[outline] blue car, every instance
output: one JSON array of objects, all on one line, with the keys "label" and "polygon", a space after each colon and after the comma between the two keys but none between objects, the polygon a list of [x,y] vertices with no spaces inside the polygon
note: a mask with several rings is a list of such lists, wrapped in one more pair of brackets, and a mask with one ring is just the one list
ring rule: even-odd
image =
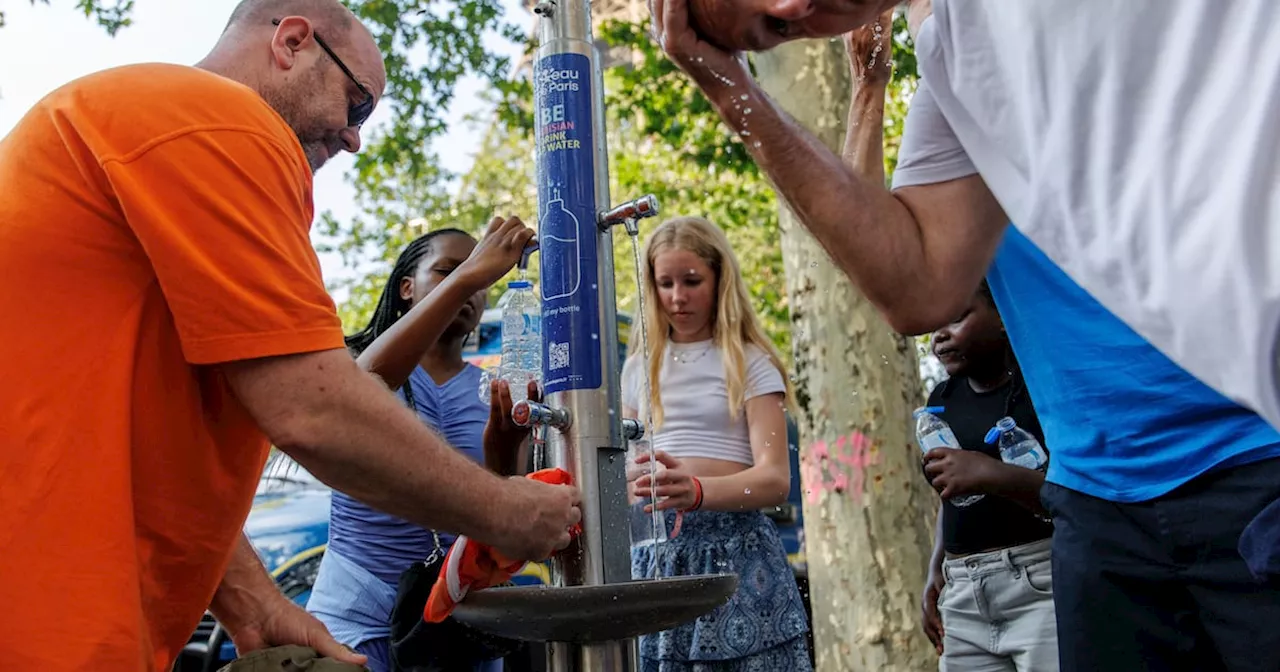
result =
[{"label": "blue car", "polygon": [[[274,452],[264,471],[244,530],[264,564],[286,596],[305,607],[328,541],[330,489],[283,453]],[[764,510],[777,526],[808,608],[808,581],[803,549],[803,519],[796,426],[788,417],[788,442],[791,449],[792,488],[787,503]],[[235,659],[234,645],[207,611],[175,665],[174,672],[213,672]],[[464,355],[469,362],[482,367],[496,366],[501,351],[500,312],[492,309],[485,311],[476,337]],[[513,581],[519,585],[549,584],[549,569],[545,564],[529,563]],[[543,670],[545,656],[538,646],[526,657],[507,661],[507,671],[512,672]],[[630,316],[618,315],[618,327],[621,357],[625,358],[631,321]]]}]

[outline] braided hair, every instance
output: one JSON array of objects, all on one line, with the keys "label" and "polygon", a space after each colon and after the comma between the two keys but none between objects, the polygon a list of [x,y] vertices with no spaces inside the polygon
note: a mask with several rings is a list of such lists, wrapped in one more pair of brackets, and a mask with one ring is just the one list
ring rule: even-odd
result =
[{"label": "braided hair", "polygon": [[383,289],[370,321],[365,328],[345,338],[346,346],[356,358],[410,309],[410,300],[401,297],[399,288],[404,278],[414,276],[420,262],[431,250],[436,239],[445,234],[458,234],[471,237],[467,232],[457,228],[443,228],[428,232],[409,243],[399,256]]},{"label": "braided hair", "polygon": [[[421,261],[429,254],[438,238],[446,234],[456,234],[471,237],[468,233],[460,229],[451,227],[433,230],[410,242],[399,256],[385,284],[369,323],[364,329],[345,338],[345,345],[356,358],[410,309],[410,301],[401,296],[399,288],[404,278],[411,277],[415,274]],[[410,408],[417,409],[407,380],[401,389],[406,402]]]}]

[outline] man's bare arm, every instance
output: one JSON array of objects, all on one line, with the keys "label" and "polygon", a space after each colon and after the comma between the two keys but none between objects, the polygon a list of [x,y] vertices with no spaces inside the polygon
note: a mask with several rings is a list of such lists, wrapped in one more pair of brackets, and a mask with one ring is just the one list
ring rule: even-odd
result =
[{"label": "man's bare arm", "polygon": [[[745,86],[753,112],[750,123],[753,141],[750,152],[798,217],[836,263],[849,276],[899,333],[924,334],[948,322],[961,312],[990,265],[1007,220],[1000,206],[978,175],[935,184],[909,187],[890,193],[883,184],[856,176],[842,161],[778,107],[756,84]],[[722,115],[731,125],[740,121],[727,93],[711,96]]]},{"label": "man's bare arm", "polygon": [[802,222],[895,329],[904,333],[924,333],[945,324],[959,314],[989,267],[1007,221],[1001,208],[978,175],[889,192],[882,183],[859,178],[836,155],[792,119],[758,87],[739,58],[700,38],[688,23],[688,0],[653,0],[656,31],[667,54],[696,81],[728,125],[736,131],[743,130],[750,109],[748,149]]},{"label": "man's bare arm", "polygon": [[272,602],[283,597],[278,587],[268,574],[247,538],[241,535],[233,552],[229,565],[210,606],[210,611],[229,632],[238,632],[252,620],[261,616]]},{"label": "man's bare arm", "polygon": [[511,557],[538,559],[569,543],[567,528],[579,519],[577,490],[542,485],[525,479],[502,479],[472,462],[421,423],[378,382],[360,369],[344,349],[231,363],[222,366],[236,394],[272,442],[325,483],[373,507],[426,527],[467,535],[494,545]]}]

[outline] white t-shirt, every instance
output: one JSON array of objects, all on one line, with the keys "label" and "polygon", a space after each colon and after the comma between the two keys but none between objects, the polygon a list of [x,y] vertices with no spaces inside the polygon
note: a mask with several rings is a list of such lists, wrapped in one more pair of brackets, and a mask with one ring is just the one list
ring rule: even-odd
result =
[{"label": "white t-shirt", "polygon": [[[719,459],[749,465],[754,463],[745,410],[740,410],[736,419],[730,418],[725,374],[720,350],[709,340],[696,343],[669,343],[660,373],[661,397],[664,419],[661,427],[652,438],[654,449],[665,451],[677,458],[695,457]],[[745,349],[746,379],[744,402],[755,397],[787,390],[782,375],[761,348],[748,344]],[[622,406],[640,411],[642,421],[648,401],[645,395],[643,375],[646,364],[641,356],[632,356],[625,363],[622,376]],[[777,439],[785,443],[786,436]]]},{"label": "white t-shirt", "polygon": [[922,85],[910,107],[894,188],[943,181],[979,173],[1021,231],[1096,299],[1181,366],[1227,396],[1256,411],[1279,428],[1277,336],[1280,323],[1280,0],[934,0],[934,15],[923,24],[916,46]]}]

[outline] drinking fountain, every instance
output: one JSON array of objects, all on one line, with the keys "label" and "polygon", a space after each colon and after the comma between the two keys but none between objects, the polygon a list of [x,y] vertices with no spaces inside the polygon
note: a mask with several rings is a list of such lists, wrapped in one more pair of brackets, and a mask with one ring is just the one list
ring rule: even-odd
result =
[{"label": "drinking fountain", "polygon": [[545,0],[537,4],[539,46],[534,60],[535,122],[543,357],[543,403],[521,401],[512,409],[515,423],[535,429],[540,468],[557,467],[568,471],[582,492],[582,534],[551,562],[551,585],[492,588],[471,593],[452,613],[458,621],[493,634],[526,641],[548,642],[548,669],[557,672],[631,672],[638,669],[636,637],[665,630],[690,621],[727,602],[739,585],[736,574],[720,574],[633,580],[630,560],[631,532],[626,475],[627,442],[641,439],[646,429],[638,420],[621,418],[619,362],[612,229],[620,223],[631,237],[638,236],[638,220],[658,214],[658,202],[652,194],[610,208],[601,60],[592,38],[589,0]]}]

